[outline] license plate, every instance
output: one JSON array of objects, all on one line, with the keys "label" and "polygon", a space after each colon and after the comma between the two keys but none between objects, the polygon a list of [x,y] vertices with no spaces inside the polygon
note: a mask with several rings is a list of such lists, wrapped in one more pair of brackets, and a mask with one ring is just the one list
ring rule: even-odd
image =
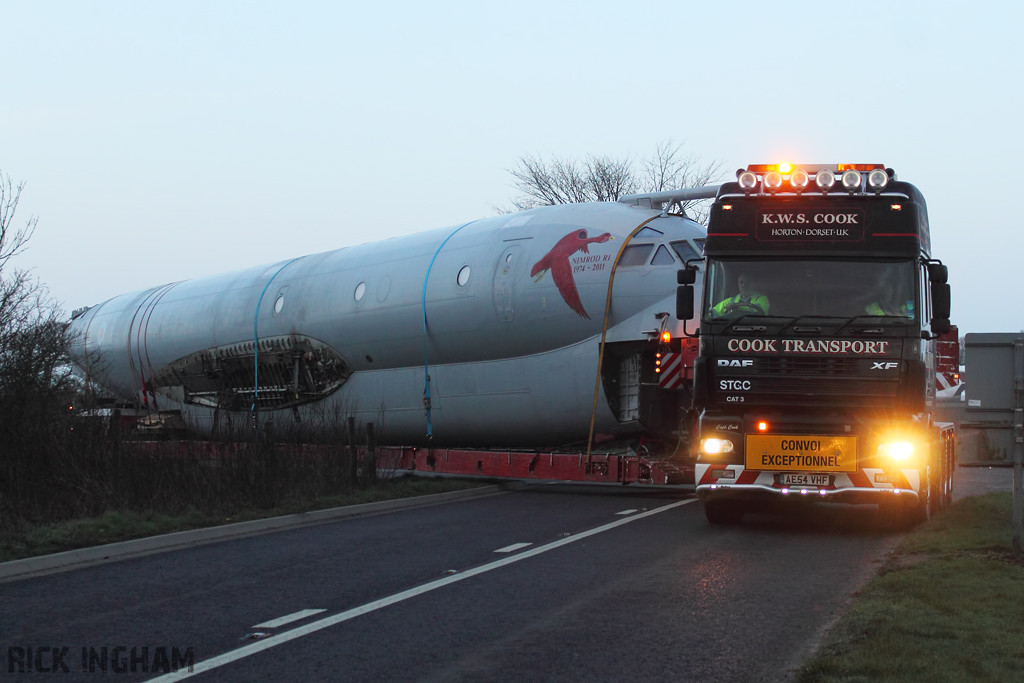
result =
[{"label": "license plate", "polygon": [[791,486],[795,485],[818,486],[830,486],[832,479],[831,475],[819,474],[780,474],[775,476],[778,484]]},{"label": "license plate", "polygon": [[857,436],[800,435],[746,435],[746,446],[745,463],[747,468],[756,470],[833,472],[838,471],[849,472],[857,470]]}]

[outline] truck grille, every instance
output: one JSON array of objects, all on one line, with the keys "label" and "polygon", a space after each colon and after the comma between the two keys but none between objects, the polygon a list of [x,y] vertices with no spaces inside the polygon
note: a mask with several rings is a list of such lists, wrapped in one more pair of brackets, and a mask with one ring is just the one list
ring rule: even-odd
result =
[{"label": "truck grille", "polygon": [[855,376],[859,374],[859,358],[816,358],[786,357],[771,357],[766,359],[765,367],[757,374],[772,375],[812,375],[816,378],[824,376]]}]

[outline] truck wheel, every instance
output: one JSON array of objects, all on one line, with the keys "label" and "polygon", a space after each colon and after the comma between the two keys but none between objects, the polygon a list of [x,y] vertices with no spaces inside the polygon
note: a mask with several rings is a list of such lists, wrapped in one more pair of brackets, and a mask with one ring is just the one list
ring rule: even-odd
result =
[{"label": "truck wheel", "polygon": [[900,528],[908,530],[928,521],[935,510],[937,503],[936,489],[932,484],[929,474],[921,488],[919,499],[917,503],[904,507],[902,511]]},{"label": "truck wheel", "polygon": [[745,512],[738,504],[719,501],[710,501],[705,503],[705,513],[709,523],[715,525],[733,525],[741,522]]},{"label": "truck wheel", "polygon": [[[878,511],[883,527],[899,531],[909,530],[926,521],[930,518],[928,499],[923,497],[916,503],[908,505],[905,500],[890,498],[879,503]],[[926,496],[926,491],[922,489],[922,496]]]}]

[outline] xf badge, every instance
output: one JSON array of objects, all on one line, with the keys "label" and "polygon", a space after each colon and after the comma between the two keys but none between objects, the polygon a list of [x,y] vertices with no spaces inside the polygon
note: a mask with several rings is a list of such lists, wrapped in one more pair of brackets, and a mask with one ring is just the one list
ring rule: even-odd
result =
[{"label": "xf badge", "polygon": [[873,370],[889,370],[897,368],[899,365],[899,363],[894,361],[886,362],[873,361],[871,368]]}]

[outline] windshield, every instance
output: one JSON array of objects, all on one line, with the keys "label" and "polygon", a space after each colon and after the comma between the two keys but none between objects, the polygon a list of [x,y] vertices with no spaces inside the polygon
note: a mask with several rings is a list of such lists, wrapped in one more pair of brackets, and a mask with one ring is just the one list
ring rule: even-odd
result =
[{"label": "windshield", "polygon": [[710,259],[708,263],[709,275],[703,310],[705,319],[766,315],[788,317],[816,316],[850,318],[859,316],[896,318],[892,322],[910,322],[915,316],[917,270],[915,261],[897,261],[782,260]]}]

